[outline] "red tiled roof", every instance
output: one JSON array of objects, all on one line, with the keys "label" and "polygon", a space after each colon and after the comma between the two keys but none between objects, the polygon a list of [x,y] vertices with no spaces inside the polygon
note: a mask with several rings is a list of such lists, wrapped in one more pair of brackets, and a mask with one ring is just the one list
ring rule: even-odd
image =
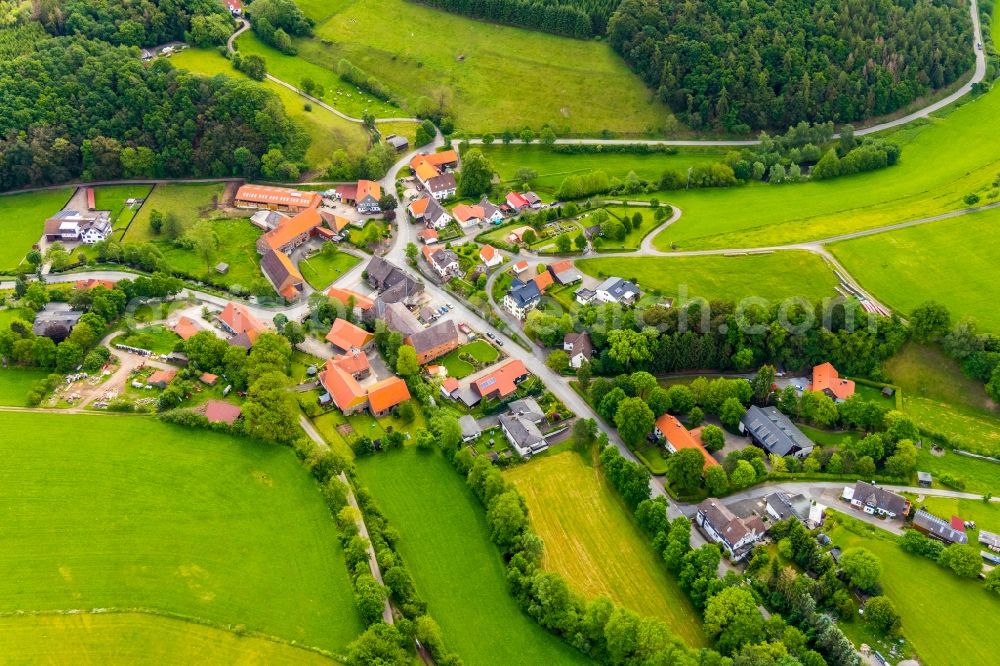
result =
[{"label": "red tiled roof", "polygon": [[442,387],[446,392],[450,394],[459,389],[460,385],[457,379],[453,377],[448,377],[442,382]]},{"label": "red tiled roof", "polygon": [[218,379],[218,375],[206,372],[202,374],[199,378],[200,381],[208,385],[214,385]]},{"label": "red tiled roof", "polygon": [[458,153],[453,149],[443,151],[434,153],[417,155],[410,160],[410,167],[415,170],[420,163],[426,163],[436,168],[455,163],[458,161]]},{"label": "red tiled roof", "polygon": [[339,301],[346,306],[353,296],[355,306],[363,310],[369,310],[373,305],[373,300],[370,298],[352,290],[338,287],[332,287],[325,293],[329,297]]},{"label": "red tiled roof", "polygon": [[90,289],[98,286],[102,286],[110,290],[115,287],[116,281],[96,279],[90,278],[92,279],[81,280],[77,280],[74,286],[74,289]]},{"label": "red tiled roof", "polygon": [[330,330],[326,336],[326,340],[343,350],[358,349],[362,349],[372,340],[374,336],[368,332],[343,319],[338,318],[333,323]]},{"label": "red tiled roof", "polygon": [[844,400],[853,395],[855,391],[855,383],[851,380],[841,379],[838,372],[831,363],[827,362],[813,367],[813,379],[808,388],[809,391],[824,391],[828,389],[832,392],[837,399]]},{"label": "red tiled roof", "polygon": [[264,240],[270,249],[279,250],[302,234],[307,234],[323,223],[321,215],[314,207],[301,212],[292,218],[284,220],[274,229],[263,236]]},{"label": "red tiled roof", "polygon": [[423,197],[412,202],[408,207],[412,215],[416,217],[422,216],[425,212],[430,201],[430,197]]},{"label": "red tiled roof", "polygon": [[172,369],[166,370],[157,370],[146,380],[146,384],[153,385],[160,383],[168,384],[173,380],[177,373],[177,371]]},{"label": "red tiled roof", "polygon": [[477,379],[473,384],[480,396],[485,396],[497,391],[500,398],[508,396],[516,390],[517,386],[514,380],[528,373],[521,359],[511,359],[493,371]]},{"label": "red tiled roof", "polygon": [[479,219],[483,218],[485,214],[481,206],[475,205],[459,204],[454,207],[452,211],[453,215],[458,221],[463,223],[471,219]]},{"label": "red tiled roof", "polygon": [[553,276],[547,271],[543,273],[537,274],[533,279],[540,292],[544,292],[547,287],[553,284]]},{"label": "red tiled roof", "polygon": [[195,321],[187,317],[181,317],[173,328],[173,331],[184,340],[187,340],[202,330],[201,326]]},{"label": "red tiled roof", "polygon": [[494,257],[497,251],[491,245],[487,244],[483,245],[480,251],[480,257],[485,261],[491,261]]},{"label": "red tiled roof", "polygon": [[350,374],[355,375],[370,370],[370,363],[366,354],[361,351],[356,353],[350,353],[338,356],[330,360],[332,364]]},{"label": "red tiled roof", "polygon": [[377,413],[385,411],[411,398],[407,385],[401,378],[393,376],[370,386],[368,390],[368,398],[372,411]]},{"label": "red tiled roof", "polygon": [[323,387],[327,390],[336,406],[343,411],[354,408],[366,402],[367,398],[365,391],[350,373],[346,372],[336,365],[333,359],[328,359],[324,369],[319,375],[319,380]]},{"label": "red tiled roof", "polygon": [[246,307],[240,304],[229,302],[226,307],[217,317],[228,326],[237,335],[245,332],[253,343],[257,336],[266,329],[264,325],[256,319]]},{"label": "red tiled roof", "polygon": [[244,202],[266,205],[270,204],[279,205],[302,209],[318,207],[322,202],[321,194],[314,192],[306,192],[287,188],[253,185],[243,185],[237,192],[235,199],[237,203]]},{"label": "red tiled roof", "polygon": [[529,203],[519,192],[510,192],[505,199],[511,207],[518,208],[528,207]]},{"label": "red tiled roof", "polygon": [[359,180],[357,186],[356,201],[360,201],[371,195],[376,201],[382,196],[381,187],[378,182],[367,180]]},{"label": "red tiled roof", "polygon": [[219,400],[210,400],[206,403],[205,414],[206,419],[211,422],[224,422],[231,425],[242,415],[241,408],[235,405]]},{"label": "red tiled roof", "polygon": [[525,259],[516,263],[514,267],[515,272],[522,272],[528,268],[528,263]]},{"label": "red tiled roof", "polygon": [[422,181],[426,181],[438,175],[439,173],[437,169],[432,165],[425,161],[421,161],[415,168],[415,176]]},{"label": "red tiled roof", "polygon": [[664,414],[656,420],[656,427],[676,450],[688,448],[698,450],[704,458],[704,468],[719,464],[695,437],[692,433],[685,428],[673,415]]},{"label": "red tiled roof", "polygon": [[965,532],[966,528],[965,526],[965,522],[960,516],[952,515],[950,519],[950,524],[952,528],[958,531]]},{"label": "red tiled roof", "polygon": [[424,240],[436,240],[438,237],[438,232],[433,229],[424,229],[417,233],[418,237]]}]

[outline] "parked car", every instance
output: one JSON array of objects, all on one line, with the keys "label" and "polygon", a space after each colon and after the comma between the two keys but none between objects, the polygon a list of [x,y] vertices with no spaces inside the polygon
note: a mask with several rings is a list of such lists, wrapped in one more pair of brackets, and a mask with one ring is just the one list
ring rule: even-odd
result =
[{"label": "parked car", "polygon": [[487,330],[486,335],[489,339],[495,339],[495,335],[490,331],[488,331]]},{"label": "parked car", "polygon": [[503,340],[500,339],[496,339],[496,341],[497,345],[502,347],[504,344]]}]

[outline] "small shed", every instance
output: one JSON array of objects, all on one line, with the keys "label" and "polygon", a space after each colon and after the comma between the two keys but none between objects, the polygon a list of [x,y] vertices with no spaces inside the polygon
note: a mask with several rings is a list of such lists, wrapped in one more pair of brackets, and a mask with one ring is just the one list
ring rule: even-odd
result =
[{"label": "small shed", "polygon": [[922,487],[931,487],[933,480],[931,473],[923,471],[918,471],[917,473],[918,485]]},{"label": "small shed", "polygon": [[893,397],[895,393],[895,389],[886,385],[882,390],[881,393],[886,398]]},{"label": "small shed", "polygon": [[221,262],[216,265],[215,269],[218,274],[224,274],[228,273],[230,267],[229,267],[228,263]]}]

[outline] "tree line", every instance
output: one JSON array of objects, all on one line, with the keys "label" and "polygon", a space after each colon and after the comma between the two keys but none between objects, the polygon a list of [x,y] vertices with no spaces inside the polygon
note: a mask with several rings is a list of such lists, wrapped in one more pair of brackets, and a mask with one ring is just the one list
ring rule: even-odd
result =
[{"label": "tree line", "polygon": [[0,61],[0,190],[65,182],[72,179],[97,180],[121,178],[255,176],[268,169],[277,174],[295,172],[309,142],[308,135],[288,117],[277,96],[252,83],[222,77],[206,78],[175,69],[167,61],[158,60],[146,67],[137,57],[134,50],[80,37],[43,38],[16,57]]},{"label": "tree line", "polygon": [[961,0],[943,2],[884,0],[807,1],[803,0],[702,0],[685,3],[666,3],[649,0],[624,0],[609,21],[608,34],[612,46],[638,75],[692,128],[744,133],[755,128],[786,127],[802,120],[849,122],[892,112],[956,80],[972,66],[974,56],[969,47],[970,18],[966,3]]},{"label": "tree line", "polygon": [[596,35],[603,35],[610,14],[618,0],[548,0],[544,2],[537,0],[417,0],[425,4],[443,10],[476,18],[514,26],[528,28],[565,36],[583,39]]},{"label": "tree line", "polygon": [[297,50],[292,41],[292,37],[302,37],[311,35],[314,24],[292,0],[255,0],[247,9],[247,14],[250,18],[253,30],[264,42],[289,55],[295,54]]}]

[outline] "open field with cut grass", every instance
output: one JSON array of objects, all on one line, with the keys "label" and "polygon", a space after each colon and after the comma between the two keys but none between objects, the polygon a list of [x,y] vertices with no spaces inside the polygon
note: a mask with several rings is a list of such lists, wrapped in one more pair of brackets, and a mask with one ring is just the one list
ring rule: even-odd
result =
[{"label": "open field with cut grass", "polygon": [[324,94],[320,96],[314,95],[343,113],[356,118],[361,118],[366,111],[379,118],[403,117],[409,115],[397,107],[362,91],[353,85],[341,80],[335,69],[328,69],[293,55],[287,55],[266,44],[251,30],[241,34],[236,43],[236,48],[243,55],[259,55],[265,59],[268,73],[292,85],[300,88],[304,78],[309,78],[323,87]]},{"label": "open field with cut grass", "polygon": [[831,246],[833,253],[862,285],[889,306],[905,314],[926,300],[935,300],[949,307],[954,319],[971,316],[986,330],[1000,333],[1000,311],[995,307],[1000,298],[1000,269],[993,253],[982,250],[995,246],[1000,235],[1000,208],[974,214],[838,243]]},{"label": "open field with cut grass", "polygon": [[[210,278],[212,282],[227,285],[237,284],[248,286],[254,281],[265,280],[259,268],[260,257],[256,249],[256,241],[263,232],[245,219],[217,219],[210,222],[218,240],[218,249],[213,258],[210,266],[193,250],[175,247],[168,243],[161,243],[163,254],[171,270],[197,279]],[[214,267],[221,262],[227,263],[230,269],[224,274],[217,274]]]},{"label": "open field with cut grass", "polygon": [[[126,199],[145,199],[151,193],[152,185],[120,185],[118,186],[102,186],[94,188],[96,206],[98,210],[108,210],[112,212],[110,218],[116,233],[126,228],[138,211],[139,206],[126,207]],[[118,233],[112,237],[120,239],[122,234]]]},{"label": "open field with cut grass", "polygon": [[338,3],[336,10],[310,2],[303,8],[318,21],[313,39],[296,40],[298,57],[333,71],[343,57],[385,84],[412,109],[418,98],[445,99],[459,129],[478,133],[530,126],[537,132],[545,124],[575,133],[625,132],[639,134],[676,129],[678,125],[666,107],[660,103],[605,42],[574,40],[542,33],[481,22],[401,0],[350,0]]},{"label": "open field with cut grass", "polygon": [[0,405],[20,407],[27,406],[27,395],[36,381],[46,378],[50,373],[49,369],[9,367],[0,369]]},{"label": "open field with cut grass", "polygon": [[24,307],[18,308],[7,308],[0,310],[0,330],[4,330],[15,320],[22,320],[29,323],[33,322],[35,318],[35,313],[30,308]]},{"label": "open field with cut grass", "polygon": [[336,662],[318,653],[264,638],[242,636],[227,630],[160,616],[137,613],[70,614],[68,615],[37,615],[0,618],[0,631],[4,635],[5,659],[13,659],[14,663],[71,663],[81,665],[102,665],[112,663],[144,664],[229,663],[256,663],[286,665],[332,665]]},{"label": "open field with cut grass", "polygon": [[783,251],[769,254],[732,256],[666,257],[624,257],[590,258],[576,261],[576,265],[583,271],[595,277],[618,276],[628,279],[638,278],[638,286],[644,291],[658,291],[661,295],[675,297],[737,300],[749,297],[765,298],[772,301],[792,297],[800,297],[812,300],[835,296],[836,277],[821,257],[804,251]]},{"label": "open field with cut grass", "polygon": [[526,498],[533,527],[545,543],[543,566],[564,576],[571,586],[588,598],[604,596],[640,614],[663,619],[689,646],[707,645],[697,613],[674,579],[667,574],[663,564],[646,537],[633,522],[625,506],[601,477],[599,471],[587,463],[582,455],[574,451],[567,451],[510,469],[504,474]]},{"label": "open field with cut grass", "polygon": [[605,171],[609,177],[623,179],[633,170],[642,180],[657,182],[667,168],[686,172],[688,167],[721,160],[726,152],[726,148],[712,147],[679,147],[676,154],[658,153],[648,154],[602,153],[570,154],[556,152],[542,145],[502,144],[498,136],[496,142],[489,146],[478,146],[491,161],[502,180],[513,187],[522,185],[515,180],[518,170],[522,168],[532,168],[539,176],[529,184],[537,191],[554,194],[566,177],[597,171]]},{"label": "open field with cut grass", "polygon": [[930,472],[934,478],[933,487],[940,488],[947,488],[939,482],[941,474],[947,474],[965,481],[967,492],[980,493],[990,492],[1000,497],[1000,464],[959,455],[946,449],[943,456],[934,455],[926,447],[918,450],[917,457],[917,470]]},{"label": "open field with cut grass", "polygon": [[891,599],[902,618],[902,631],[919,653],[922,663],[932,666],[945,666],[953,664],[980,664],[993,663],[1000,644],[1000,638],[995,630],[996,617],[1000,614],[1000,597],[985,590],[981,581],[960,578],[930,559],[905,553],[890,537],[864,538],[841,527],[837,527],[829,533],[835,544],[843,548],[861,546],[871,550],[883,563],[883,573],[880,579],[885,595]]},{"label": "open field with cut grass", "polygon": [[681,249],[756,247],[813,240],[923,217],[965,207],[963,196],[978,191],[986,202],[1000,167],[1000,134],[992,129],[1000,110],[1000,89],[976,98],[964,98],[964,102],[927,121],[916,121],[886,136],[903,147],[898,165],[877,171],[832,180],[774,186],[759,184],[727,189],[677,191],[653,195],[684,210],[683,218],[657,236],[656,246],[667,251],[674,242]]},{"label": "open field with cut grass", "polygon": [[979,454],[1000,455],[1000,415],[986,394],[982,384],[965,376],[955,361],[947,357],[937,348],[909,343],[897,355],[885,362],[884,368],[888,377],[903,390],[904,409],[919,426],[943,434],[962,448]]},{"label": "open field with cut grass", "polygon": [[214,209],[223,194],[224,186],[219,182],[209,184],[162,184],[155,187],[133,220],[123,238],[123,242],[143,242],[155,240],[159,237],[152,232],[149,222],[152,211],[157,210],[164,214],[171,212],[177,215],[185,229],[189,229],[200,219]]},{"label": "open field with cut grass", "polygon": [[45,220],[60,211],[74,193],[74,187],[55,190],[0,196],[0,228],[3,232],[4,241],[0,250],[0,273],[14,270],[43,234]]},{"label": "open field with cut grass", "polygon": [[181,337],[171,330],[162,325],[155,325],[134,330],[132,333],[120,335],[112,340],[112,344],[122,344],[133,347],[147,349],[157,354],[168,354],[173,350],[177,343],[181,341]]},{"label": "open field with cut grass", "polygon": [[[310,136],[311,141],[304,159],[313,171],[321,172],[328,166],[333,152],[341,148],[355,154],[363,153],[367,149],[368,137],[361,125],[347,121],[332,113],[315,105],[311,112],[304,111],[306,100],[293,91],[271,81],[258,83],[276,94],[282,102],[288,115],[300,123]],[[220,74],[236,78],[245,77],[242,73],[234,69],[229,61],[215,50],[188,48],[170,58],[176,67],[208,76]],[[293,80],[287,82],[296,86],[302,81]]]},{"label": "open field with cut grass", "polygon": [[299,262],[298,267],[304,279],[315,289],[322,289],[328,287],[335,280],[355,266],[361,260],[354,255],[342,252],[335,252],[330,254],[319,253],[307,259],[303,259]]},{"label": "open field with cut grass", "polygon": [[0,543],[0,566],[7,573],[0,582],[0,612],[60,610],[78,608],[149,608],[231,625],[330,650],[342,650],[362,629],[331,516],[314,482],[286,448],[163,424],[145,417],[0,413],[0,501],[6,508]]},{"label": "open field with cut grass", "polygon": [[[639,248],[643,238],[659,225],[654,219],[652,210],[639,208],[613,207],[607,207],[608,212],[620,221],[627,217],[631,226],[635,213],[641,215],[642,221],[638,227],[630,227],[625,236],[622,240],[615,240],[605,237],[600,237],[599,246],[602,251],[615,250],[634,250]],[[581,222],[586,226],[594,223],[586,216]]]},{"label": "open field with cut grass", "polygon": [[361,459],[356,462],[361,480],[372,492],[379,507],[402,537],[397,546],[412,575],[418,592],[427,601],[429,612],[441,626],[445,642],[470,666],[485,664],[589,664],[585,657],[543,629],[520,609],[508,590],[502,558],[496,548],[489,540],[485,512],[461,478],[439,453],[423,454],[411,446],[402,450]]}]

